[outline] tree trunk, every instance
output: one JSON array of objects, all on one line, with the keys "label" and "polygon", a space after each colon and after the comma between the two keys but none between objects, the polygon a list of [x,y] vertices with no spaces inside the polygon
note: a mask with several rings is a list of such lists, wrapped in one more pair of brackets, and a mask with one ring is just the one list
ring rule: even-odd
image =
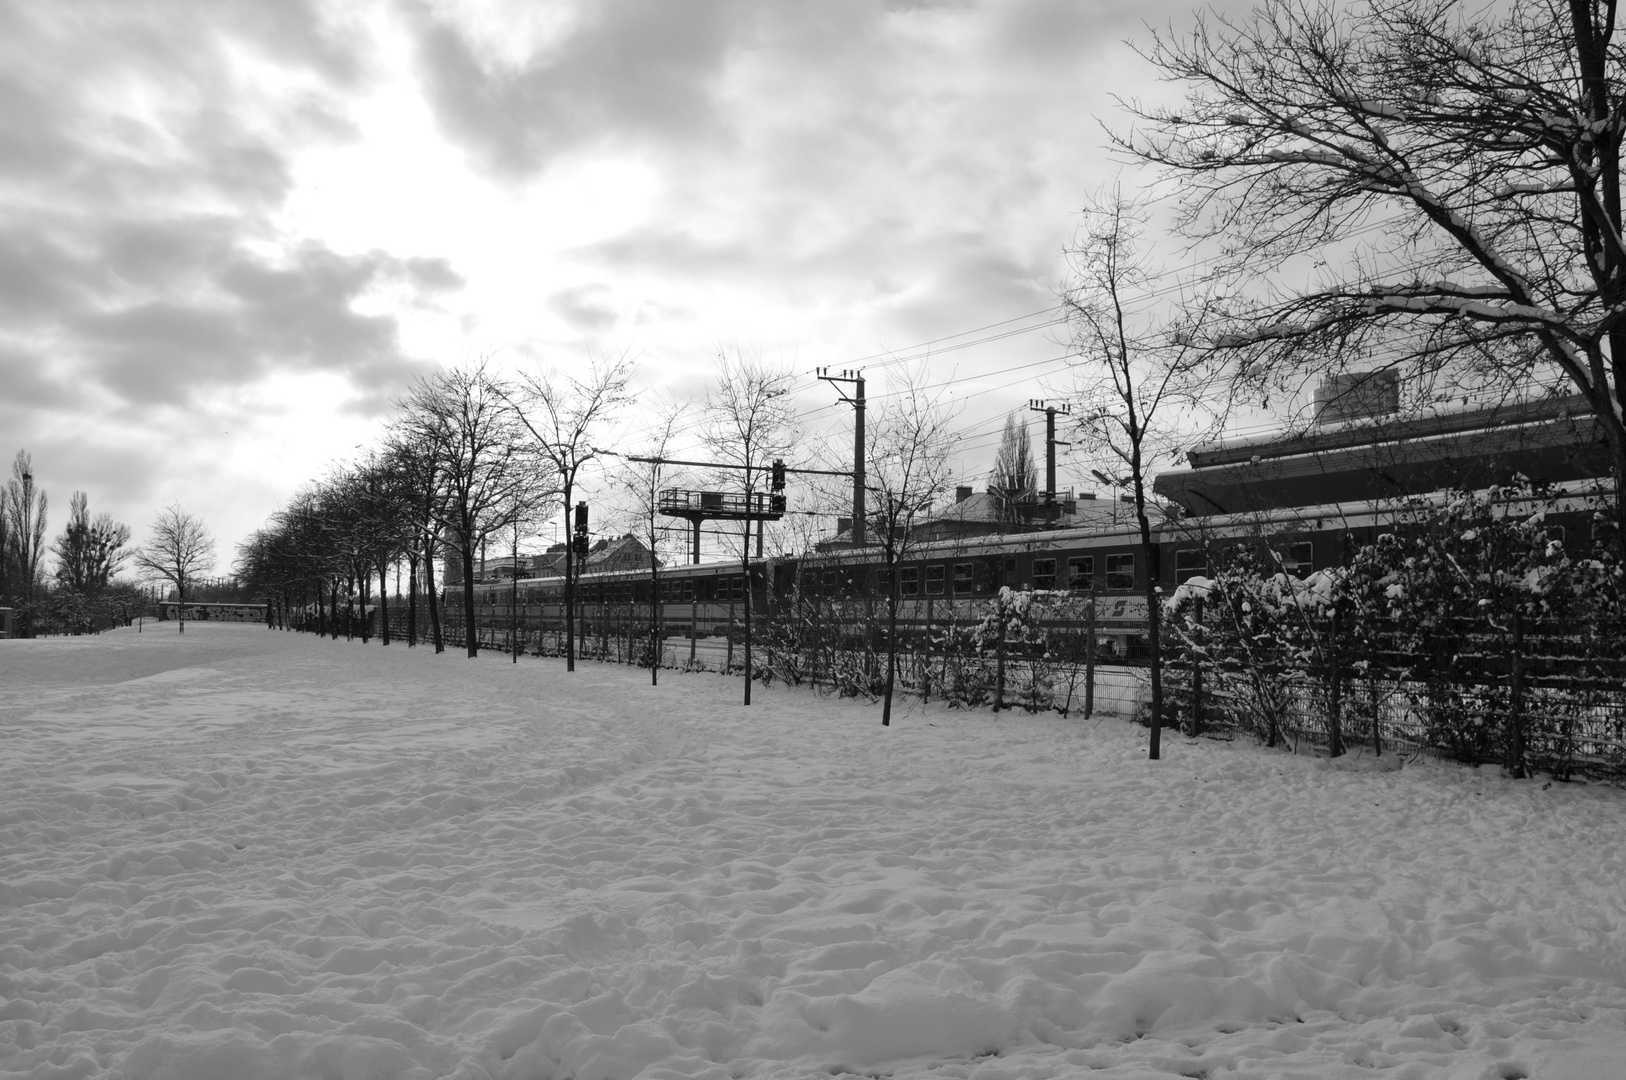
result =
[{"label": "tree trunk", "polygon": [[434,539],[426,536],[424,565],[425,577],[425,589],[428,603],[434,652],[438,654],[444,652],[444,643],[438,599],[435,586],[434,563]]},{"label": "tree trunk", "polygon": [[417,597],[418,583],[417,579],[418,557],[414,554],[409,556],[408,608],[407,617],[407,644],[409,648],[415,647],[417,641]]},{"label": "tree trunk", "polygon": [[380,578],[379,611],[381,646],[386,647],[390,644],[390,630],[387,597],[388,593],[387,578],[387,563],[381,560],[378,564],[378,570]]},{"label": "tree trunk", "polygon": [[1148,606],[1149,656],[1151,686],[1149,758],[1157,761],[1160,757],[1163,700],[1161,674],[1159,572],[1157,549],[1152,540],[1149,522],[1144,509],[1144,496],[1137,468],[1136,475],[1137,514],[1141,535],[1142,557],[1145,563],[1146,598]]},{"label": "tree trunk", "polygon": [[463,598],[466,655],[471,659],[478,656],[478,638],[476,620],[476,608],[474,588],[474,560],[473,545],[470,539],[471,530],[464,530],[461,557],[464,589]]},{"label": "tree trunk", "polygon": [[896,562],[888,563],[890,584],[888,592],[887,655],[887,669],[884,692],[882,726],[889,726],[894,692],[897,662],[897,616],[900,599],[899,595],[900,585]]},{"label": "tree trunk", "polygon": [[[742,559],[744,574],[744,605],[743,612],[744,634],[744,669],[745,679],[743,705],[747,706],[751,704],[752,666],[752,629],[751,625],[753,588],[750,573],[749,549],[750,531],[750,522],[748,517],[745,526],[745,533],[742,539],[743,549],[747,554]],[[747,485],[747,497],[749,506],[750,489]]]},{"label": "tree trunk", "polygon": [[658,672],[660,665],[662,646],[662,640],[660,636],[660,614],[658,560],[655,553],[654,542],[655,538],[652,531],[651,537],[650,556],[651,560],[650,633],[651,685],[658,686]]},{"label": "tree trunk", "polygon": [[574,672],[576,655],[575,642],[574,545],[571,517],[571,504],[572,484],[567,480],[563,487],[565,532],[565,567],[564,594],[567,672]]}]

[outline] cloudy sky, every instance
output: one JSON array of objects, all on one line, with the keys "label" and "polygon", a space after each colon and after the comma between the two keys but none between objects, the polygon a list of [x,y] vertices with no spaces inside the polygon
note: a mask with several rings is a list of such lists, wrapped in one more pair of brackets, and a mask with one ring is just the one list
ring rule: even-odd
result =
[{"label": "cloudy sky", "polygon": [[234,545],[302,484],[374,442],[393,400],[418,374],[484,354],[514,368],[581,365],[590,354],[635,354],[644,395],[703,391],[720,345],[782,360],[799,372],[808,428],[840,442],[850,415],[811,374],[816,366],[873,368],[872,393],[884,392],[888,357],[930,351],[930,373],[959,404],[967,480],[983,483],[1004,413],[1068,386],[1059,326],[1048,326],[1079,205],[1121,168],[1102,148],[1101,121],[1122,126],[1110,93],[1167,94],[1124,39],[1145,37],[1144,22],[1189,24],[1190,2],[1110,0],[121,0],[0,0],[0,453],[28,449],[58,532],[74,488],[143,534],[157,507],[176,500],[214,527],[225,570]]}]

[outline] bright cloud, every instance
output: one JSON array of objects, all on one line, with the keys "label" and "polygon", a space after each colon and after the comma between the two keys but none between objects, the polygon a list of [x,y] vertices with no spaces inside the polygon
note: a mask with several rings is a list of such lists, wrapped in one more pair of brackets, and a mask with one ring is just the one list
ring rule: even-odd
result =
[{"label": "bright cloud", "polygon": [[[320,469],[372,441],[392,399],[430,366],[493,352],[503,364],[574,364],[591,350],[639,354],[646,384],[703,385],[719,341],[772,351],[811,371],[1040,310],[1054,303],[1075,207],[1113,173],[1096,117],[1113,115],[1108,91],[1157,86],[1123,42],[1147,18],[1186,17],[1183,6],[1049,0],[920,3],[613,0],[549,4],[412,0],[47,5],[0,1],[0,432],[32,452],[41,481],[60,504],[75,487],[140,531],[158,505],[174,498],[206,515],[228,548]],[[1059,346],[1041,331],[933,361],[933,372],[966,394],[967,473],[980,482],[999,417],[1066,376]],[[824,407],[811,421],[839,430],[845,413]],[[809,377],[807,401],[826,403]]]}]

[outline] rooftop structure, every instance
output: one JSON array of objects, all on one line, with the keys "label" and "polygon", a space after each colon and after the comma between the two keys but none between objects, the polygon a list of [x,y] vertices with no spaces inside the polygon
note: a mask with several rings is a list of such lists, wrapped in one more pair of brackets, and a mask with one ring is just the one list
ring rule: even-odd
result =
[{"label": "rooftop structure", "polygon": [[[1609,454],[1584,398],[1569,396],[1405,418],[1389,410],[1377,415],[1338,413],[1346,419],[1322,419],[1305,431],[1223,441],[1196,448],[1187,453],[1190,468],[1166,471],[1155,478],[1154,491],[1193,517],[1339,502],[1403,497],[1454,487],[1483,488],[1521,474],[1534,480],[1556,482],[1608,477]],[[1386,385],[1360,398],[1368,405],[1394,402]]]}]

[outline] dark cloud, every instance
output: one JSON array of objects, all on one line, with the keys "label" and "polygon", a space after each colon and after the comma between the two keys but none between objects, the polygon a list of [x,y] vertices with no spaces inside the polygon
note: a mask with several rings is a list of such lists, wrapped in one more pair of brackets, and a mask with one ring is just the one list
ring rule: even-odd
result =
[{"label": "dark cloud", "polygon": [[420,8],[416,28],[418,51],[431,102],[447,135],[473,152],[482,165],[498,173],[519,177],[584,146],[628,139],[689,144],[726,140],[727,125],[719,110],[714,84],[734,38],[752,22],[752,5],[738,0],[598,0],[581,8],[581,21],[566,37],[513,68],[485,54],[464,29]]},{"label": "dark cloud", "polygon": [[602,333],[615,325],[619,316],[609,303],[610,291],[603,285],[596,282],[555,291],[547,300],[548,306],[574,328],[588,334]]},{"label": "dark cloud", "polygon": [[[18,432],[24,430],[23,419],[30,410],[71,407],[79,401],[74,388],[60,377],[60,371],[49,365],[42,365],[34,353],[0,344],[0,385],[4,390],[0,397],[4,412],[0,412],[0,431]],[[0,455],[8,451],[0,444]]]},{"label": "dark cloud", "polygon": [[[283,254],[273,221],[292,189],[291,159],[301,149],[354,135],[339,95],[366,84],[370,52],[355,26],[330,18],[307,0],[96,1],[49,6],[0,0],[0,315],[9,397],[60,405],[56,385],[29,372],[71,370],[85,409],[187,403],[199,395],[292,372],[327,371],[353,380],[371,409],[421,367],[403,354],[394,317],[361,313],[357,306],[379,291],[426,298],[462,287],[462,278],[443,259],[398,259],[378,251],[344,255],[312,241]],[[265,93],[246,77],[241,57],[282,74],[295,90]]]},{"label": "dark cloud", "polygon": [[[358,313],[354,304],[379,283],[424,275],[427,264],[410,265],[378,252],[346,258],[313,243],[286,260],[271,261],[238,249],[212,250],[209,244],[151,244],[123,266],[144,261],[159,268],[150,280],[162,297],[128,304],[89,307],[61,316],[81,344],[91,381],[134,403],[178,403],[220,386],[251,383],[278,372],[328,371],[346,376],[365,390],[400,388],[419,368],[402,356],[394,317]],[[182,296],[176,278],[183,276],[205,284],[206,290]],[[429,275],[447,281],[450,271],[427,263]]]},{"label": "dark cloud", "polygon": [[641,270],[664,274],[685,271],[698,274],[723,273],[750,278],[769,255],[764,248],[732,239],[716,241],[702,239],[689,230],[660,224],[630,230],[613,238],[572,250],[572,255],[592,264],[623,270]]},{"label": "dark cloud", "polygon": [[453,268],[450,262],[443,258],[410,257],[397,264],[407,281],[415,288],[426,292],[441,293],[460,290],[465,284],[465,278]]}]

